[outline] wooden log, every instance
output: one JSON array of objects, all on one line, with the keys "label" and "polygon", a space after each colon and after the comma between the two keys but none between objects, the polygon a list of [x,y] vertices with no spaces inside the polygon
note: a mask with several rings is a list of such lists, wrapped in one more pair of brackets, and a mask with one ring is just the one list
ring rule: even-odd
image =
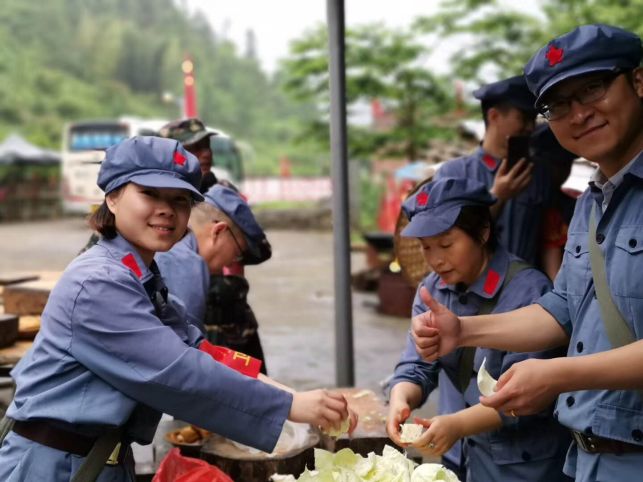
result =
[{"label": "wooden log", "polygon": [[40,280],[23,283],[14,284],[5,286],[3,295],[5,311],[16,314],[20,316],[29,315],[40,315],[44,309],[50,293],[54,286],[57,280],[53,279],[40,279]]},{"label": "wooden log", "polygon": [[0,349],[0,365],[13,365],[17,364],[19,360],[23,357],[33,344],[33,341],[18,341],[9,347]]},{"label": "wooden log", "polygon": [[0,272],[0,286],[2,286],[19,283],[30,281],[34,281],[39,279],[39,274],[32,272],[11,271],[7,272]]},{"label": "wooden log", "polygon": [[18,316],[13,314],[0,314],[0,348],[9,346],[14,344],[18,337]]},{"label": "wooden log", "polygon": [[297,454],[284,458],[266,458],[259,460],[243,460],[225,457],[217,454],[205,448],[201,452],[200,457],[209,463],[218,467],[236,481],[251,482],[268,482],[273,474],[291,474],[297,477],[303,473],[306,467],[313,470],[314,464],[314,447],[308,448]]}]

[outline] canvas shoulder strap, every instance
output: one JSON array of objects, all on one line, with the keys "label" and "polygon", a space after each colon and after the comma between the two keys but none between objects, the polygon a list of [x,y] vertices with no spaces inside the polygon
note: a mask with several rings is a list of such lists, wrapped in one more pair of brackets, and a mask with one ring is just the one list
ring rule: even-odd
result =
[{"label": "canvas shoulder strap", "polygon": [[118,456],[117,450],[120,449],[120,442],[125,426],[121,426],[107,432],[98,438],[82,464],[73,476],[71,482],[95,482],[105,467],[108,460],[115,453],[114,458]]},{"label": "canvas shoulder strap", "polygon": [[596,295],[598,300],[602,319],[609,340],[613,348],[617,348],[634,342],[637,340],[615,304],[611,295],[607,279],[604,256],[596,241],[597,228],[596,215],[596,204],[594,203],[590,214],[588,239],[591,268]]},{"label": "canvas shoulder strap", "polygon": [[[494,310],[504,288],[508,286],[517,273],[523,270],[531,267],[528,263],[521,261],[511,261],[502,286],[493,298],[489,299],[484,299],[479,310],[478,315],[485,315],[490,313]],[[461,353],[460,361],[458,365],[458,378],[456,386],[461,393],[464,393],[470,383],[472,374],[476,347],[463,347]]]}]

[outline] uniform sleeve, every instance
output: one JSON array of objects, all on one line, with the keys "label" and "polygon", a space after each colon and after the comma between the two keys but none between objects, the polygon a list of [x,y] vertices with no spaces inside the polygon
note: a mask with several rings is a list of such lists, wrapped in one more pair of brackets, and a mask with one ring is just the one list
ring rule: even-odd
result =
[{"label": "uniform sleeve", "polygon": [[154,313],[154,309],[139,282],[129,273],[108,273],[100,278],[96,277],[86,279],[75,301],[72,316],[72,331],[71,354],[82,364],[97,376],[124,394],[141,403],[237,441],[270,452],[275,445],[291,407],[292,395],[256,380],[246,377],[215,361],[207,354],[189,345],[169,326],[164,325]]},{"label": "uniform sleeve", "polygon": [[[407,335],[406,345],[399,361],[395,368],[394,374],[390,382],[390,388],[403,381],[409,382],[419,386],[422,391],[422,397],[420,405],[424,404],[429,395],[438,385],[438,377],[440,369],[440,364],[439,360],[432,362],[427,362],[421,359],[415,348],[415,344],[410,331]],[[412,312],[414,316],[429,310],[421,300],[418,289],[414,300]]]},{"label": "uniform sleeve", "polygon": [[565,251],[560,269],[554,281],[554,286],[553,290],[545,294],[535,302],[552,315],[565,331],[569,337],[573,331],[567,298],[567,277],[568,269],[567,267],[569,254]]},{"label": "uniform sleeve", "polygon": [[[539,271],[534,269],[525,269],[517,274],[502,294],[502,298],[494,312],[506,312],[532,304],[551,289],[551,283],[547,277]],[[531,358],[548,359],[565,355],[565,350],[560,348],[536,352],[521,353],[515,352],[503,352],[500,374],[505,372],[514,364]],[[520,427],[528,425],[532,426],[536,419],[551,417],[553,407],[535,415],[522,417],[513,417],[500,414],[504,425]]]}]

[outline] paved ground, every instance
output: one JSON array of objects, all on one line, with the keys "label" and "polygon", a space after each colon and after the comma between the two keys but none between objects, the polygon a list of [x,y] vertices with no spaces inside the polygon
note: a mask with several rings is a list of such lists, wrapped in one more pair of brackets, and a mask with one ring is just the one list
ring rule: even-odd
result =
[{"label": "paved ground", "polygon": [[[250,302],[259,320],[260,332],[266,355],[269,374],[276,379],[299,389],[335,386],[333,283],[333,241],[331,232],[267,231],[273,247],[273,258],[262,265],[248,268],[246,273],[251,285]],[[62,270],[87,241],[90,232],[80,218],[69,218],[63,220],[34,223],[0,224],[0,271],[23,270]],[[357,387],[379,390],[379,381],[387,377],[392,371],[404,344],[410,320],[381,315],[375,311],[378,300],[374,294],[355,293],[353,300],[354,325],[355,377]],[[352,271],[361,269],[364,263],[363,254],[353,254]],[[432,399],[429,406],[422,411],[425,415],[433,412],[435,405]]]}]

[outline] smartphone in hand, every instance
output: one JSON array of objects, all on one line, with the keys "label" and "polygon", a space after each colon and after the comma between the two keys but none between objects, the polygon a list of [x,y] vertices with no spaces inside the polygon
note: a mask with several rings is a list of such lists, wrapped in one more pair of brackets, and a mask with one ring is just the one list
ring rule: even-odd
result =
[{"label": "smartphone in hand", "polygon": [[518,136],[512,136],[508,138],[508,143],[507,158],[508,168],[511,169],[520,159],[524,158],[529,161],[530,136],[525,136],[522,135]]}]

